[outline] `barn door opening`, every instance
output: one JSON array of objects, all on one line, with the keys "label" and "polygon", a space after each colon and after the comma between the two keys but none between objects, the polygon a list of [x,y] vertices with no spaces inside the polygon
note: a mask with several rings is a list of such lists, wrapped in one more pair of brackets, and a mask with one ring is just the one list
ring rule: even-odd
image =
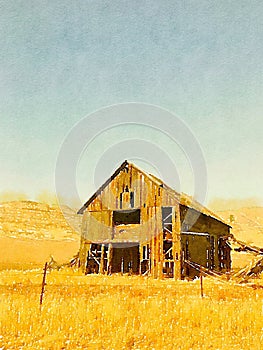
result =
[{"label": "barn door opening", "polygon": [[135,273],[135,274],[139,273],[140,258],[139,251],[139,244],[135,243],[124,243],[122,244],[113,244],[111,264],[111,272],[114,273],[119,273],[117,272],[126,273]]},{"label": "barn door opening", "polygon": [[116,273],[120,272],[125,273],[132,273],[136,274],[139,273],[140,258],[139,251],[139,243],[121,243],[109,245],[110,244],[96,244],[92,243],[88,252],[86,267],[86,274],[109,273]]}]

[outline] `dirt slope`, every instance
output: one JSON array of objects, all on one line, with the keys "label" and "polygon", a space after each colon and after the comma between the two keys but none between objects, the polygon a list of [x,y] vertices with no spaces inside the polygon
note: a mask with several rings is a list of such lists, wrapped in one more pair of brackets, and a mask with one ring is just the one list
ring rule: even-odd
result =
[{"label": "dirt slope", "polygon": [[[68,261],[78,251],[79,245],[79,234],[74,231],[67,223],[59,207],[46,204],[29,201],[15,201],[0,203],[0,246],[1,250],[0,261],[0,267],[18,267],[30,265],[41,265],[53,255],[55,259],[61,262]],[[67,208],[67,214],[75,221],[81,219],[69,208]]]}]

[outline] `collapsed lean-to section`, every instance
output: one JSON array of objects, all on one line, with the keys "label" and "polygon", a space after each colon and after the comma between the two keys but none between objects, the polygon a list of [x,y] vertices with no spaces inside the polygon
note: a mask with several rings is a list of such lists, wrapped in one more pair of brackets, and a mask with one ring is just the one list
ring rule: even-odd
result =
[{"label": "collapsed lean-to section", "polygon": [[83,206],[78,213],[83,215],[80,251],[80,266],[85,273],[113,273],[117,272],[141,274],[148,274],[160,278],[164,276],[177,278],[194,277],[200,273],[192,264],[197,264],[214,271],[223,272],[230,270],[231,261],[229,245],[227,241],[230,234],[230,226],[222,221],[219,217],[185,194],[179,194],[153,175],[147,174],[133,164],[125,161]]}]

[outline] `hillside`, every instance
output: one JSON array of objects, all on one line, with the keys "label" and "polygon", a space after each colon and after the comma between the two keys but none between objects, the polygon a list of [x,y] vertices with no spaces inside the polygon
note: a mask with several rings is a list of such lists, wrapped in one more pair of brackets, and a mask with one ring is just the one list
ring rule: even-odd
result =
[{"label": "hillside", "polygon": [[[51,254],[59,262],[64,262],[69,260],[72,256],[76,254],[79,248],[79,234],[74,231],[67,223],[59,207],[31,201],[13,201],[0,204],[0,245],[1,249],[0,262],[0,268],[17,268],[43,265],[45,261],[49,260]],[[81,220],[70,208],[65,208],[66,215],[74,222]]]},{"label": "hillside", "polygon": [[263,207],[253,207],[249,208],[244,208],[233,210],[227,210],[218,212],[218,215],[224,219],[228,223],[232,226],[232,232],[236,238],[249,244],[255,245],[259,247],[263,247]]},{"label": "hillside", "polygon": [[[0,204],[0,236],[19,238],[43,239],[68,240],[79,240],[79,236],[67,223],[59,207],[57,206],[51,206],[47,204],[30,201],[13,201]],[[72,210],[68,208],[67,212]]]}]

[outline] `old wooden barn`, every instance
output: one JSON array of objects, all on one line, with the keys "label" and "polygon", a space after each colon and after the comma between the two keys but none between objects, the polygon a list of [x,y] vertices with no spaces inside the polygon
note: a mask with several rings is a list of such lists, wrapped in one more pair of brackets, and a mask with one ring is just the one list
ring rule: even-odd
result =
[{"label": "old wooden barn", "polygon": [[199,274],[198,266],[202,266],[207,269],[224,272],[228,271],[231,265],[230,250],[228,239],[230,235],[230,226],[222,221],[218,216],[185,194],[179,194],[153,175],[146,173],[130,162],[124,161],[114,173],[89,199],[77,213],[83,215],[80,251],[80,265],[85,273],[113,273],[118,272],[140,274],[149,274],[154,277],[172,277],[179,279],[188,276],[193,277]]}]

